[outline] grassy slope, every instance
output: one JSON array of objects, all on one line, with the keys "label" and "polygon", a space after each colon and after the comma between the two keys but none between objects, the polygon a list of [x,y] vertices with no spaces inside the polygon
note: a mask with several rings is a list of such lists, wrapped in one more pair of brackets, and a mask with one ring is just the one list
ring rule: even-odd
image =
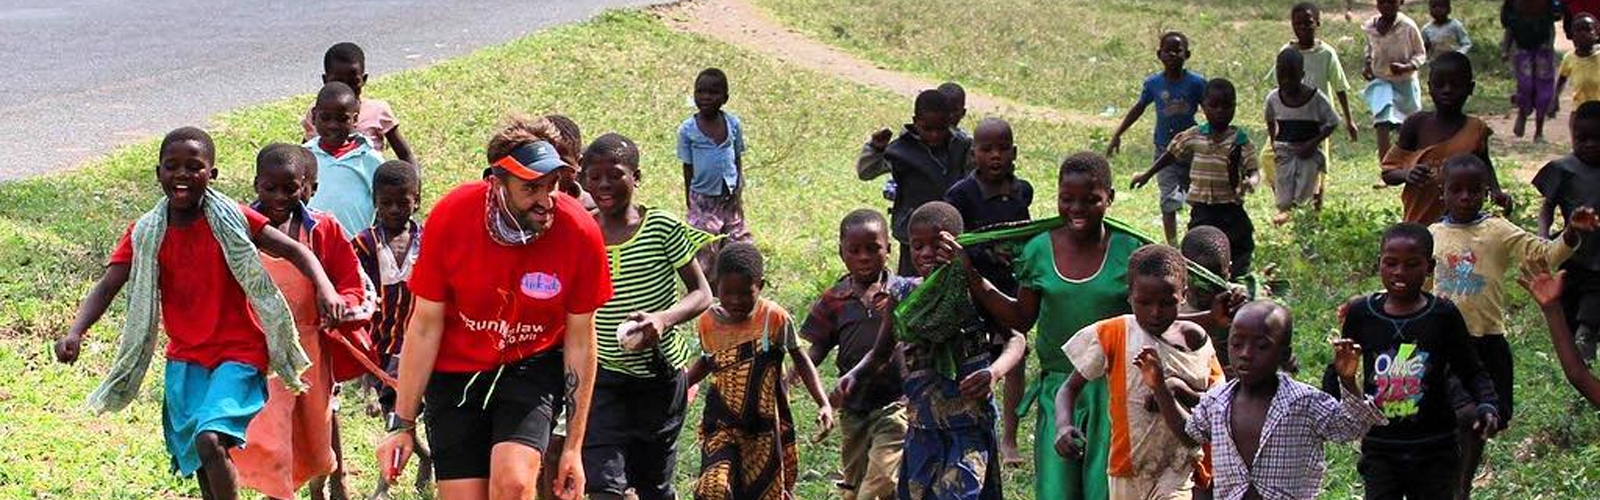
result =
[{"label": "grassy slope", "polygon": [[[1190,69],[1234,80],[1241,96],[1237,122],[1261,134],[1261,100],[1274,84],[1268,79],[1273,53],[1291,37],[1286,20],[1290,1],[1206,0],[1175,2],[1136,0],[1085,1],[1005,0],[986,2],[892,0],[869,3],[842,0],[756,0],[779,19],[805,33],[890,68],[960,82],[977,89],[1030,103],[1083,113],[1099,113],[1111,106],[1119,119],[1136,96],[1142,77],[1160,68],[1152,53],[1159,32],[1181,30],[1194,40]],[[1351,294],[1380,287],[1370,268],[1383,222],[1397,220],[1398,191],[1368,189],[1375,178],[1371,129],[1364,127],[1362,141],[1352,144],[1337,134],[1329,190],[1329,209],[1319,218],[1298,216],[1293,232],[1266,226],[1271,193],[1261,192],[1248,206],[1257,219],[1258,263],[1277,262],[1293,285],[1286,299],[1297,314],[1299,352],[1307,381],[1317,376],[1331,354],[1322,341],[1336,326],[1333,309]],[[1512,292],[1510,328],[1518,366],[1516,424],[1489,448],[1496,475],[1480,495],[1491,499],[1524,495],[1586,496],[1600,481],[1600,469],[1590,464],[1600,448],[1593,445],[1600,429],[1558,373],[1538,312],[1519,289]],[[1455,10],[1479,44],[1472,57],[1478,70],[1477,94],[1469,104],[1470,113],[1502,113],[1512,85],[1493,45],[1499,36],[1495,2],[1457,2]],[[1363,37],[1357,24],[1342,21],[1342,3],[1325,1],[1321,38],[1338,50],[1358,95]],[[1120,179],[1146,164],[1149,115],[1124,138],[1125,152],[1116,162]],[[1359,495],[1350,451],[1334,451],[1329,497]],[[1112,213],[1128,217],[1130,210],[1149,228],[1150,193],[1123,194]],[[1524,185],[1512,188],[1522,207],[1534,207],[1538,196]],[[1429,22],[1424,2],[1411,2],[1405,9],[1417,22]],[[1102,148],[1111,131],[1096,130],[1092,142],[1071,146]],[[1532,227],[1531,210],[1522,210],[1515,218],[1525,227]],[[1352,94],[1351,107],[1361,122],[1363,103]],[[1518,167],[1501,159],[1502,173]]]},{"label": "grassy slope", "polygon": [[[583,125],[589,137],[615,130],[637,139],[644,149],[646,175],[641,194],[646,203],[681,211],[681,175],[672,152],[675,126],[693,111],[687,96],[694,73],[706,66],[724,67],[734,78],[732,109],[745,119],[752,149],[748,157],[751,185],[747,213],[769,261],[770,295],[797,312],[843,270],[833,255],[837,219],[856,206],[884,207],[876,183],[857,182],[851,169],[862,131],[900,122],[906,106],[892,95],[812,73],[787,69],[772,61],[728,46],[673,32],[643,14],[619,13],[586,24],[556,29],[424,70],[378,79],[367,92],[394,104],[426,172],[425,198],[435,199],[456,183],[476,179],[482,167],[482,147],[494,123],[510,110],[567,113]],[[150,171],[155,144],[147,142],[118,151],[80,172],[0,185],[0,359],[0,439],[9,451],[0,462],[0,499],[41,495],[60,498],[146,498],[196,495],[192,483],[168,477],[159,433],[159,383],[146,385],[149,396],[124,413],[99,417],[85,413],[80,404],[110,359],[117,320],[115,311],[95,329],[83,362],[71,368],[53,364],[48,352],[51,340],[63,330],[123,227],[154,201],[157,193]],[[247,199],[249,171],[254,152],[265,143],[297,139],[299,115],[309,101],[303,96],[219,116],[212,129],[219,143],[220,188],[238,198]],[[1023,148],[1028,178],[1048,178],[1060,149],[1089,141],[1087,130],[1025,122],[1016,124],[1024,136],[1052,138]],[[381,425],[358,414],[359,404],[346,404],[348,443],[357,490],[371,491],[371,447]],[[836,438],[830,445],[807,447],[803,470],[828,471],[837,463]],[[686,486],[698,462],[691,425],[681,446],[680,482]],[[800,487],[803,499],[832,496],[828,484],[810,479]],[[814,415],[814,405],[797,396],[797,413]],[[113,481],[81,481],[91,477],[117,478]]]}]

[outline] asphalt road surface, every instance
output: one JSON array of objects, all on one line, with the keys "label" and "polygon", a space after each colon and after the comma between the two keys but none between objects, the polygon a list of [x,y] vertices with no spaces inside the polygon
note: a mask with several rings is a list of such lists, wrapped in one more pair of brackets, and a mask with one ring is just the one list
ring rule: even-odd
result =
[{"label": "asphalt road surface", "polygon": [[425,65],[556,25],[585,19],[607,8],[654,3],[650,0],[288,0],[0,0],[0,152],[0,181],[71,169],[111,151],[115,146],[155,136],[182,125],[201,124],[212,114],[290,95],[315,92],[320,86],[321,55],[329,45],[353,40],[364,48],[372,76]]}]

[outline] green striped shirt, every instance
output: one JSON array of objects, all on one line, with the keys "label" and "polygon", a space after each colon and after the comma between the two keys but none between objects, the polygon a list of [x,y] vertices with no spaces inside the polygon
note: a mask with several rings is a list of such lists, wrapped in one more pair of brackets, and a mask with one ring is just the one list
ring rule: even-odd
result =
[{"label": "green striped shirt", "polygon": [[633,312],[659,312],[669,308],[679,299],[678,269],[690,263],[702,246],[716,238],[712,235],[689,226],[662,209],[645,208],[642,222],[635,235],[622,244],[606,246],[614,292],[613,298],[595,312],[599,363],[602,368],[636,377],[654,377],[666,374],[659,372],[663,365],[675,369],[682,369],[699,352],[693,335],[683,334],[675,327],[664,333],[661,342],[652,349],[633,352],[622,349],[615,335],[616,329]]}]

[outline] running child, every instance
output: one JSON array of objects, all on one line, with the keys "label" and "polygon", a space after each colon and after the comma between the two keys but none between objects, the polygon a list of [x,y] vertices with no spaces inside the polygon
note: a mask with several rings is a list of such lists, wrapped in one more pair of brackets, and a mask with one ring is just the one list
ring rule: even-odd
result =
[{"label": "running child", "polygon": [[[401,134],[399,121],[388,103],[379,99],[362,98],[362,92],[368,78],[364,51],[355,43],[343,42],[331,46],[324,54],[322,81],[324,85],[335,82],[343,83],[352,89],[359,101],[358,117],[354,130],[368,138],[374,149],[381,153],[392,149],[394,157],[415,165],[415,159],[409,146]],[[316,126],[315,106],[301,120],[304,135],[302,140],[309,140],[321,134]]]},{"label": "running child", "polygon": [[1600,42],[1600,21],[1592,14],[1585,12],[1578,15],[1573,21],[1570,35],[1575,49],[1563,57],[1558,69],[1558,77],[1554,100],[1558,103],[1564,90],[1571,83],[1573,91],[1573,101],[1575,106],[1589,101],[1600,100],[1600,57],[1595,57],[1595,45]]},{"label": "running child", "polygon": [[89,397],[89,407],[99,413],[125,408],[137,395],[154,347],[158,328],[167,333],[162,429],[173,470],[185,477],[197,474],[200,492],[208,498],[237,498],[238,486],[230,449],[243,448],[249,423],[265,404],[269,371],[299,393],[309,388],[300,378],[311,362],[300,346],[290,310],[259,259],[258,249],[289,260],[313,285],[317,315],[325,327],[337,324],[344,313],[343,301],[310,250],[268,225],[267,218],[208,187],[216,175],[214,142],[209,134],[191,126],[170,131],[161,141],[156,176],[164,195],[154,208],[129,225],[109,260],[104,275],[83,301],[67,334],[55,344],[57,360],[71,364],[79,358],[83,338],[127,284],[129,290],[117,356],[105,380]]},{"label": "running child", "polygon": [[[1471,341],[1495,387],[1502,426],[1508,425],[1513,415],[1513,358],[1506,334],[1504,295],[1500,288],[1514,261],[1539,260],[1556,267],[1571,256],[1582,236],[1594,230],[1596,219],[1592,208],[1583,207],[1576,210],[1570,226],[1556,242],[1540,238],[1503,219],[1482,211],[1489,186],[1490,168],[1474,155],[1464,153],[1448,160],[1443,167],[1443,198],[1447,209],[1444,220],[1428,227],[1435,242],[1433,258],[1439,263],[1433,277],[1434,294],[1454,302],[1466,321]],[[1485,445],[1470,429],[1463,429],[1459,438],[1463,454],[1461,496],[1467,498]]]},{"label": "running child", "polygon": [[[846,373],[861,361],[873,347],[887,311],[881,298],[896,279],[887,266],[891,248],[888,223],[880,213],[869,209],[859,209],[849,213],[839,224],[839,256],[848,273],[816,300],[800,329],[800,336],[810,342],[808,357],[818,363],[826,359],[830,351],[839,349],[835,362],[840,373]],[[901,377],[897,367],[885,365],[873,372],[867,373],[848,398],[832,395],[834,407],[840,411],[838,422],[842,435],[843,497],[849,500],[891,500],[895,498],[906,427],[906,406],[902,399]]]},{"label": "running child", "polygon": [[[965,232],[999,224],[1031,220],[1028,208],[1033,200],[1033,189],[1030,183],[1016,176],[1015,165],[1017,150],[1010,124],[1000,118],[985,118],[974,130],[974,171],[956,184],[945,194],[945,201],[956,207],[963,219]],[[1020,465],[1023,460],[1017,444],[1018,417],[1016,412],[1025,388],[1026,359],[1025,355],[1016,369],[1004,374],[1001,453],[1002,462],[1008,465]],[[1017,296],[1019,284],[1012,272],[1012,256],[999,254],[999,248],[993,245],[981,245],[965,249],[975,271],[1007,295]],[[1009,328],[990,318],[985,321],[992,328]]]},{"label": "running child", "polygon": [[[1293,49],[1300,52],[1303,61],[1304,83],[1312,88],[1323,92],[1324,97],[1336,97],[1344,124],[1351,142],[1358,141],[1358,132],[1348,104],[1350,85],[1338,55],[1333,47],[1317,37],[1317,33],[1320,28],[1320,7],[1311,2],[1300,2],[1291,7],[1290,22],[1295,39],[1281,47],[1279,51]],[[1321,147],[1325,158],[1324,171],[1319,173],[1318,188],[1314,200],[1314,206],[1319,209],[1322,205],[1327,167],[1332,167],[1331,142],[1325,140]],[[1269,79],[1276,79],[1275,69]],[[1274,178],[1270,173],[1267,178]]]},{"label": "running child", "polygon": [[1348,339],[1332,341],[1335,352],[1333,366],[1341,393],[1336,397],[1293,379],[1297,369],[1293,351],[1293,322],[1289,310],[1269,301],[1255,301],[1240,308],[1233,322],[1233,334],[1227,346],[1233,361],[1231,379],[1203,395],[1187,417],[1164,382],[1168,379],[1159,350],[1146,346],[1134,360],[1146,388],[1152,390],[1165,424],[1185,446],[1210,445],[1216,471],[1214,495],[1226,499],[1253,498],[1311,499],[1320,496],[1327,467],[1324,444],[1356,441],[1384,420],[1369,397],[1364,396],[1356,380],[1361,364],[1361,346]]},{"label": "running child", "polygon": [[935,90],[924,90],[916,96],[912,121],[896,139],[888,141],[886,132],[880,131],[863,149],[856,165],[858,178],[865,182],[889,173],[896,186],[890,209],[891,232],[900,249],[896,274],[908,277],[919,275],[910,254],[908,227],[911,214],[925,203],[941,200],[952,185],[967,176],[972,169],[972,140],[964,134],[956,134],[954,124],[965,108],[956,108],[947,95]]},{"label": "running child", "polygon": [[695,228],[723,238],[704,247],[697,258],[702,269],[711,269],[712,259],[724,244],[754,241],[746,225],[742,199],[745,187],[742,159],[746,144],[741,122],[735,114],[722,110],[729,98],[729,82],[725,72],[716,68],[707,68],[699,73],[694,82],[693,100],[699,112],[684,121],[677,130],[677,157],[682,162],[688,223]]},{"label": "running child", "polygon": [[360,101],[352,89],[344,83],[332,82],[325,85],[319,93],[312,111],[317,135],[302,145],[314,154],[317,162],[318,178],[313,196],[308,204],[310,208],[330,213],[338,219],[347,239],[354,238],[358,231],[371,225],[374,219],[373,175],[384,159],[367,136],[357,130]]},{"label": "running child", "polygon": [[1450,17],[1452,11],[1451,0],[1428,0],[1429,13],[1432,21],[1422,28],[1422,33],[1429,62],[1446,52],[1458,52],[1462,54],[1469,54],[1473,44],[1463,24],[1458,20]]},{"label": "running child", "polygon": [[[346,348],[324,336],[323,329],[317,322],[314,284],[295,269],[292,262],[262,252],[262,265],[280,290],[294,316],[299,342],[313,363],[302,376],[310,389],[298,395],[277,378],[268,383],[268,402],[247,428],[246,440],[251,446],[232,453],[240,485],[276,499],[294,498],[297,491],[315,477],[329,486],[329,497],[338,500],[349,498],[343,475],[327,480],[336,470],[334,386],[337,381],[331,360]],[[359,262],[339,223],[333,216],[306,208],[301,198],[309,170],[317,168],[315,159],[309,151],[292,144],[274,143],[263,148],[257,156],[253,186],[257,197],[250,207],[265,216],[271,226],[311,250],[342,299],[346,310],[337,328],[347,332],[365,329],[377,304],[368,301]]]},{"label": "running child", "polygon": [[[376,215],[374,223],[356,236],[351,242],[364,273],[373,281],[378,294],[378,307],[372,319],[371,330],[373,341],[379,352],[379,365],[392,377],[398,377],[399,359],[409,321],[415,306],[415,298],[407,284],[420,249],[423,228],[414,218],[420,206],[420,176],[417,168],[401,160],[391,160],[380,165],[373,177],[373,192]],[[431,481],[432,467],[431,456],[424,441],[417,438],[414,445],[420,460],[415,486],[420,492]],[[378,393],[379,410],[386,420],[394,413],[395,389],[373,377],[371,382]],[[388,498],[388,481],[378,481],[374,499]]]},{"label": "running child", "polygon": [[[599,364],[589,421],[590,433],[584,443],[583,459],[588,497],[597,500],[622,499],[631,485],[639,500],[677,499],[673,484],[677,462],[676,445],[687,405],[684,369],[696,355],[692,335],[677,328],[703,314],[712,302],[712,291],[694,256],[716,237],[685,224],[666,211],[636,204],[634,195],[642,176],[640,151],[632,140],[613,132],[598,137],[583,151],[581,180],[597,205],[593,215],[605,240],[614,296],[595,312]],[[677,290],[680,282],[686,292],[680,296]]]},{"label": "running child", "polygon": [[[1502,429],[1497,395],[1489,374],[1483,369],[1461,312],[1452,302],[1423,291],[1426,279],[1435,271],[1434,242],[1426,227],[1412,223],[1398,223],[1384,232],[1377,269],[1385,291],[1354,299],[1345,306],[1341,337],[1362,346],[1363,374],[1362,387],[1388,422],[1374,427],[1362,438],[1359,469],[1368,499],[1455,499],[1461,471],[1452,378],[1465,390],[1474,429],[1484,440]],[[1339,381],[1339,370],[1331,365],[1324,374],[1322,388],[1328,394],[1339,394],[1346,390]]]},{"label": "running child", "polygon": [[763,258],[753,244],[740,242],[727,245],[716,254],[716,303],[697,320],[703,354],[687,371],[685,385],[695,385],[708,376],[712,376],[699,433],[702,460],[694,497],[701,500],[720,499],[783,500],[792,497],[798,471],[796,427],[789,408],[783,376],[783,359],[786,354],[796,364],[796,371],[819,408],[817,419],[822,437],[834,426],[833,408],[824,393],[815,368],[798,344],[792,319],[780,305],[759,296],[765,285]]},{"label": "running child", "polygon": [[1363,92],[1365,100],[1368,104],[1377,134],[1377,152],[1380,159],[1386,158],[1391,145],[1391,134],[1405,122],[1407,117],[1421,109],[1421,96],[1417,72],[1426,60],[1425,42],[1416,23],[1399,9],[1404,0],[1376,0],[1378,15],[1363,23],[1362,28],[1367,38],[1362,74],[1369,82]]},{"label": "running child", "polygon": [[1294,207],[1312,201],[1318,190],[1321,173],[1326,170],[1327,158],[1321,147],[1338,128],[1340,121],[1330,102],[1319,90],[1304,83],[1304,59],[1298,50],[1286,50],[1279,53],[1276,65],[1278,88],[1269,93],[1264,107],[1265,119],[1275,167],[1274,189],[1278,213],[1273,217],[1273,223],[1279,225],[1288,222]]},{"label": "running child", "polygon": [[[1187,266],[1178,250],[1164,245],[1148,245],[1133,253],[1128,263],[1128,291],[1133,314],[1110,317],[1080,330],[1061,348],[1077,369],[1072,379],[1108,379],[1110,420],[1112,424],[1109,470],[1110,499],[1188,498],[1193,490],[1192,473],[1203,457],[1203,450],[1183,444],[1156,412],[1149,411],[1155,393],[1139,381],[1133,359],[1144,349],[1155,350],[1171,370],[1160,383],[1181,394],[1188,407],[1210,388],[1221,383],[1224,374],[1204,329],[1198,324],[1177,318],[1187,287]],[[1058,454],[1080,456],[1082,433],[1072,426],[1063,425],[1054,441]],[[1073,382],[1069,382],[1057,395],[1058,412],[1065,415],[1064,422],[1071,421],[1076,396]]]},{"label": "running child", "polygon": [[1226,79],[1214,79],[1208,82],[1201,106],[1207,123],[1184,130],[1173,138],[1167,149],[1148,170],[1134,177],[1131,184],[1133,188],[1143,187],[1151,178],[1177,165],[1187,164],[1185,177],[1189,186],[1187,201],[1191,208],[1190,228],[1206,225],[1217,227],[1227,234],[1230,242],[1231,274],[1239,277],[1249,273],[1255,245],[1253,224],[1243,205],[1243,197],[1259,183],[1259,164],[1257,150],[1244,130],[1232,125],[1237,101],[1234,85]]},{"label": "running child", "polygon": [[[889,315],[882,322],[873,348],[856,367],[839,379],[838,392],[847,399],[866,384],[864,377],[881,369],[897,351],[902,357],[903,392],[908,405],[906,430],[897,497],[903,500],[997,500],[1003,498],[994,429],[996,417],[991,390],[995,379],[1013,369],[1023,354],[1024,340],[1012,330],[983,328],[970,296],[960,280],[953,283],[955,290],[933,290],[922,296],[939,295],[951,298],[948,302],[933,300],[919,304],[905,302],[924,282],[925,278],[901,278],[890,283],[887,293]],[[914,260],[922,276],[933,276],[935,270],[970,277],[976,275],[953,236],[963,231],[960,213],[948,203],[936,201],[925,204],[913,214],[909,223]],[[994,344],[1003,344],[998,356],[992,355]]]},{"label": "running child", "polygon": [[[1105,153],[1106,158],[1113,157],[1120,151],[1122,134],[1140,119],[1149,106],[1156,104],[1156,122],[1153,133],[1154,157],[1160,159],[1176,135],[1195,126],[1195,115],[1205,95],[1207,81],[1199,74],[1184,68],[1191,54],[1188,36],[1178,32],[1167,32],[1160,37],[1157,55],[1163,67],[1163,71],[1145,78],[1139,98],[1113,135]],[[1159,196],[1165,240],[1169,245],[1177,240],[1177,214],[1185,205],[1186,193],[1189,189],[1187,163],[1181,163],[1174,166],[1158,178]]]},{"label": "running child", "polygon": [[[857,162],[857,172],[878,171],[889,172],[889,167],[885,160],[885,151],[893,137],[893,131],[887,128],[883,128],[872,134],[860,153]],[[951,134],[955,137],[971,140],[970,136],[960,125],[966,115],[966,96],[964,88],[955,82],[945,82],[934,89],[944,95],[952,111],[951,122]],[[898,185],[892,177],[886,181],[882,192],[885,199],[894,201],[898,190]]]},{"label": "running child", "polygon": [[[1558,208],[1567,229],[1578,226],[1576,217],[1583,207],[1600,207],[1600,103],[1589,102],[1579,105],[1570,118],[1572,154],[1553,161],[1541,168],[1532,182],[1543,198],[1539,214],[1539,235],[1548,238],[1552,236]],[[1563,307],[1578,340],[1581,354],[1587,364],[1594,360],[1596,343],[1600,341],[1600,241],[1591,233],[1580,235],[1581,243],[1571,259],[1559,267],[1567,273],[1562,298]]]},{"label": "running child", "polygon": [[[1429,94],[1435,107],[1435,111],[1419,113],[1407,118],[1399,133],[1398,143],[1383,160],[1381,178],[1386,185],[1405,185],[1401,193],[1402,220],[1424,225],[1438,222],[1445,213],[1439,171],[1446,160],[1460,154],[1474,154],[1493,168],[1488,152],[1488,144],[1492,131],[1482,120],[1465,114],[1464,107],[1475,88],[1473,69],[1467,56],[1457,53],[1445,53],[1429,65]],[[1496,176],[1490,175],[1490,195],[1495,203],[1509,210],[1511,199],[1501,191]]]},{"label": "running child", "polygon": [[1557,81],[1556,54],[1554,47],[1555,24],[1561,16],[1560,6],[1556,0],[1508,0],[1501,10],[1501,20],[1506,32],[1503,49],[1510,54],[1510,64],[1516,83],[1516,89],[1511,102],[1517,106],[1517,115],[1512,134],[1519,138],[1524,136],[1529,115],[1533,115],[1535,122],[1534,142],[1543,142],[1544,120],[1553,113],[1559,98],[1555,91]]}]

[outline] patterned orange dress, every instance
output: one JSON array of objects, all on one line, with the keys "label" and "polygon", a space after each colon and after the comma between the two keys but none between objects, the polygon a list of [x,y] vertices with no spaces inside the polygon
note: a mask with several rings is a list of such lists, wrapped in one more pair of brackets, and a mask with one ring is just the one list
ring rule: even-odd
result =
[{"label": "patterned orange dress", "polygon": [[730,322],[719,307],[714,307],[701,316],[698,323],[703,348],[712,365],[712,378],[699,435],[703,457],[694,497],[699,500],[780,500],[791,498],[796,478],[798,457],[794,427],[783,382],[783,358],[796,344],[796,333],[789,314],[776,303],[761,298],[747,321]]}]

